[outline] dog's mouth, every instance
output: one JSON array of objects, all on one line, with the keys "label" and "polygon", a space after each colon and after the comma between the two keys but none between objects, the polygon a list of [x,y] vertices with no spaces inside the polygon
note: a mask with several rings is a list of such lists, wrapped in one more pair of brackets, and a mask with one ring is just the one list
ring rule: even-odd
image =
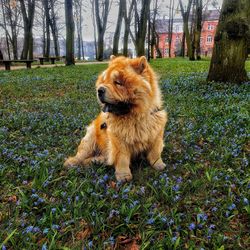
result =
[{"label": "dog's mouth", "polygon": [[116,115],[125,115],[129,113],[132,107],[132,105],[131,103],[123,102],[111,103],[103,102],[103,106],[102,110],[103,112],[107,112],[112,113]]}]

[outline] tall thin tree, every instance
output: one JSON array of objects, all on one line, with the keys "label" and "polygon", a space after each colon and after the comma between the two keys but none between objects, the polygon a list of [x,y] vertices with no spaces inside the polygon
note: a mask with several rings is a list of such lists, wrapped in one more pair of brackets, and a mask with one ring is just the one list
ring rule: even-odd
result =
[{"label": "tall thin tree", "polygon": [[183,25],[185,36],[185,38],[187,46],[187,52],[190,60],[194,60],[192,50],[191,38],[189,28],[189,17],[191,9],[192,3],[193,0],[188,0],[188,3],[186,9],[184,8],[183,1],[181,0],[179,0],[180,8],[183,20]]},{"label": "tall thin tree", "polygon": [[74,53],[74,27],[73,8],[73,1],[71,0],[65,0],[65,11],[66,29],[66,65],[73,65],[75,64]]},{"label": "tall thin tree", "polygon": [[107,25],[108,15],[110,8],[110,1],[108,0],[103,0],[103,2],[101,5],[100,0],[94,0],[95,6],[95,13],[97,29],[98,38],[97,45],[97,59],[98,61],[102,61],[104,58],[104,36],[106,29]]},{"label": "tall thin tree", "polygon": [[122,22],[124,15],[126,0],[119,0],[118,4],[119,4],[118,16],[117,18],[116,27],[114,35],[113,44],[113,55],[117,55],[118,54],[119,44],[121,30]]},{"label": "tall thin tree", "polygon": [[26,0],[19,0],[20,2],[22,15],[23,19],[24,27],[24,41],[22,53],[21,58],[24,59],[28,59],[26,58],[33,59],[33,28],[35,9],[35,4],[36,0],[28,0],[26,4],[25,1]]}]

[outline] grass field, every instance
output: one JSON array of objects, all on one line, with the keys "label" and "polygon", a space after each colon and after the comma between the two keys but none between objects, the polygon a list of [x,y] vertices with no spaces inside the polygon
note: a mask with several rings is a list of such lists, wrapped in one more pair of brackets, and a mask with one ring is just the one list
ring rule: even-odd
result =
[{"label": "grass field", "polygon": [[[85,134],[85,127],[99,112],[94,86],[97,75],[107,65],[93,65],[36,69],[34,70],[0,71],[0,249],[140,249],[181,249],[250,249],[250,203],[250,176],[248,155],[250,150],[249,135],[249,82],[241,85],[205,82],[210,61],[191,62],[182,59],[158,60],[151,63],[159,76],[166,109],[169,114],[169,121],[165,131],[165,145],[163,157],[168,169],[160,173],[152,169],[143,161],[136,163],[132,171],[134,178],[132,182],[123,185],[116,183],[113,168],[95,165],[88,169],[79,168],[71,170],[64,170],[62,165],[65,157],[74,154],[81,137]],[[250,73],[250,61],[246,70]]]}]

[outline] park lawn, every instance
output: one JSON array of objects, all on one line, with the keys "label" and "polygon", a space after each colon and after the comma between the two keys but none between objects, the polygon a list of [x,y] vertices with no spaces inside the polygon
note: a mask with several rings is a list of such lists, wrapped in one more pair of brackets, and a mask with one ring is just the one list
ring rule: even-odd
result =
[{"label": "park lawn", "polygon": [[[190,62],[183,59],[158,59],[151,64],[158,74],[166,109],[169,114],[169,121],[165,131],[165,146],[162,157],[167,164],[167,169],[162,172],[157,172],[149,167],[147,163],[142,160],[135,163],[132,171],[134,178],[131,183],[122,184],[115,181],[114,170],[110,167],[94,165],[88,169],[81,168],[66,170],[63,167],[64,158],[75,153],[77,145],[85,132],[85,127],[99,112],[94,86],[97,76],[106,66],[106,64],[10,71],[0,71],[0,249],[70,249],[130,249],[131,245],[146,249],[250,249],[249,217],[250,213],[250,186],[249,161],[246,156],[249,152],[249,82],[241,85],[218,83],[206,83],[209,61]],[[250,72],[250,62],[247,61],[247,71]]]}]

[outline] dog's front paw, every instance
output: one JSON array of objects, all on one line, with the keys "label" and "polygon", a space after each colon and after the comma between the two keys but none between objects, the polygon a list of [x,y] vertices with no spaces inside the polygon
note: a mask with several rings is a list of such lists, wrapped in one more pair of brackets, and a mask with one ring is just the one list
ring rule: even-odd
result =
[{"label": "dog's front paw", "polygon": [[79,165],[79,161],[75,158],[74,157],[70,157],[66,159],[64,163],[64,167],[69,168],[75,167],[75,166]]},{"label": "dog's front paw", "polygon": [[166,168],[166,164],[165,163],[161,161],[162,162],[157,162],[153,165],[152,166],[153,168],[159,171],[161,171],[165,169]]},{"label": "dog's front paw", "polygon": [[93,157],[91,161],[93,164],[101,165],[106,163],[106,158],[103,156],[95,156],[97,157]]},{"label": "dog's front paw", "polygon": [[128,182],[132,180],[132,176],[131,172],[115,172],[116,180],[119,181],[124,182]]}]

